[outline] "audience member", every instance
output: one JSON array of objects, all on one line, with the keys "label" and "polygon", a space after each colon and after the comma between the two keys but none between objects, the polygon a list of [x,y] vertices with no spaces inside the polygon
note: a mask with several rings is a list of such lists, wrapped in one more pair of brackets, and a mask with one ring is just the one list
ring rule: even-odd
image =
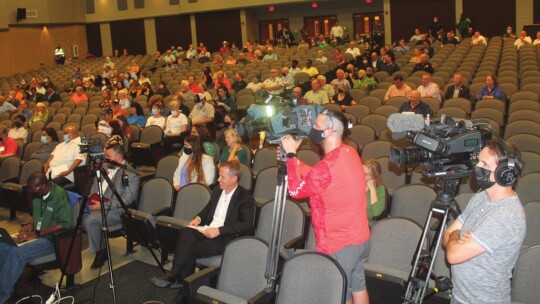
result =
[{"label": "audience member", "polygon": [[353,60],[354,60],[359,56],[361,55],[361,52],[359,48],[357,47],[356,46],[356,42],[354,41],[350,41],[349,44],[349,48],[344,52],[350,54],[353,56]]},{"label": "audience member", "polygon": [[312,90],[308,91],[304,96],[304,97],[310,104],[323,105],[329,103],[329,97],[327,92],[322,90],[320,81],[317,79],[315,79],[311,81],[311,86]]},{"label": "audience member", "polygon": [[20,114],[14,118],[13,127],[9,129],[8,136],[11,138],[15,140],[22,140],[23,143],[26,144],[28,137],[28,132],[24,125],[26,118],[24,115]]},{"label": "audience member", "polygon": [[11,138],[7,135],[8,129],[3,129],[5,130],[0,131],[0,162],[7,158],[11,156],[17,155],[17,144],[14,139]]},{"label": "audience member", "polygon": [[464,98],[468,100],[470,100],[470,91],[468,87],[463,84],[463,76],[459,73],[455,73],[453,78],[453,82],[454,84],[449,87],[448,88],[445,95],[445,100],[448,100],[454,98]]},{"label": "audience member", "polygon": [[167,155],[172,153],[174,143],[183,143],[183,135],[187,133],[188,129],[188,118],[184,114],[179,111],[179,105],[178,101],[173,100],[167,105],[171,113],[166,119],[164,130],[164,137],[163,141],[164,145],[164,154]]},{"label": "audience member", "polygon": [[315,78],[319,81],[320,85],[320,90],[321,90],[327,93],[328,97],[330,98],[335,95],[336,90],[335,90],[333,85],[327,84],[326,79],[327,78],[323,75],[319,75]]},{"label": "audience member", "polygon": [[284,67],[281,69],[282,75],[281,80],[282,78],[282,84],[284,85],[284,89],[286,96],[290,96],[292,92],[292,90],[295,85],[295,80],[293,76],[289,73],[289,69],[288,67]]},{"label": "audience member", "polygon": [[462,13],[458,22],[456,26],[462,38],[463,39],[468,37],[468,29],[471,27],[472,23],[470,19],[466,17],[466,15]]},{"label": "audience member", "polygon": [[366,180],[367,213],[369,225],[372,226],[375,220],[374,218],[382,214],[386,207],[386,190],[385,186],[382,181],[381,166],[379,162],[374,159],[370,159],[365,162],[363,166],[365,174]]},{"label": "audience member", "polygon": [[436,99],[440,102],[442,102],[439,86],[435,83],[431,81],[431,74],[425,72],[422,76],[422,85],[420,85],[417,89],[420,93],[422,98],[423,97],[431,97]]},{"label": "audience member", "polygon": [[13,117],[13,115],[22,115],[25,117],[25,121],[26,121],[30,120],[33,115],[33,111],[29,109],[29,105],[27,100],[23,98],[24,99],[21,99],[19,103],[19,107],[12,111],[10,115],[11,116]]},{"label": "audience member", "polygon": [[394,54],[390,52],[385,55],[383,59],[384,59],[383,65],[381,66],[381,70],[384,71],[386,71],[389,75],[393,75],[396,72],[400,70],[399,66],[394,63]]},{"label": "audience member", "polygon": [[112,129],[109,124],[109,123],[113,118],[113,113],[112,109],[108,108],[104,108],[102,113],[102,117],[100,121],[98,122],[97,127],[97,132],[103,133],[108,136],[110,136],[112,131]]},{"label": "audience member", "polygon": [[532,44],[532,40],[530,36],[527,36],[527,35],[526,31],[522,30],[520,33],[520,35],[515,41],[513,45],[517,47],[518,51],[519,49],[522,45],[530,45]]},{"label": "audience member", "polygon": [[276,68],[272,68],[270,73],[270,77],[265,80],[262,84],[262,89],[269,91],[272,94],[277,96],[283,92],[284,88],[283,82],[281,77],[279,77],[278,71]]},{"label": "audience member", "polygon": [[268,48],[267,52],[264,56],[262,60],[263,61],[274,61],[278,60],[278,58],[276,54],[274,53],[272,48]]},{"label": "audience member", "polygon": [[433,74],[434,73],[434,69],[432,65],[428,60],[429,60],[429,56],[427,54],[423,53],[419,56],[420,62],[415,65],[413,69],[412,73],[419,71],[423,71],[429,73],[429,74]]},{"label": "audience member", "polygon": [[228,89],[232,88],[231,87],[231,85],[228,79],[224,77],[226,76],[225,75],[223,71],[218,71],[216,74],[216,78],[214,81],[214,89],[216,89],[217,90],[219,86],[223,86]]},{"label": "audience member", "polygon": [[133,103],[132,103],[129,111],[129,115],[127,116],[127,120],[130,125],[136,125],[140,127],[140,128],[144,128],[146,125],[146,118],[143,112],[143,110],[139,103],[135,102]]},{"label": "audience member", "polygon": [[74,182],[74,177],[73,170],[81,164],[84,164],[85,156],[80,153],[80,147],[81,139],[79,136],[78,129],[72,125],[64,126],[64,133],[63,142],[57,145],[51,154],[50,158],[44,163],[44,171],[51,180],[56,184],[63,187]]},{"label": "audience member", "polygon": [[317,53],[317,57],[316,55],[315,61],[318,61],[324,64],[327,62],[328,58],[325,56],[323,51],[322,50],[318,50]]},{"label": "audience member", "polygon": [[[219,156],[215,146],[211,139],[210,133],[204,124],[200,124],[192,127],[190,132],[190,136],[191,135],[199,137],[203,147],[205,154],[212,157],[215,161],[217,163]],[[231,119],[229,115],[233,114],[229,114],[224,117],[226,121]]]},{"label": "audience member", "polygon": [[151,111],[152,116],[148,117],[147,121],[146,122],[146,127],[154,125],[164,129],[166,121],[165,117],[163,116],[162,115],[161,110],[162,112],[163,105],[160,100],[159,102],[155,102],[152,106]]},{"label": "audience member", "polygon": [[421,63],[421,59],[420,56],[422,55],[422,51],[417,47],[418,48],[414,48],[414,56],[410,58],[409,62],[412,63]]},{"label": "audience member", "polygon": [[536,49],[538,46],[539,44],[540,46],[540,31],[538,31],[536,35],[536,39],[533,41],[533,45]]},{"label": "audience member", "polygon": [[59,143],[59,139],[56,131],[52,128],[46,128],[41,131],[41,136],[40,140],[42,144],[31,154],[30,159],[38,158],[42,163],[46,163],[50,157],[52,152],[56,147]]},{"label": "audience member", "polygon": [[88,102],[88,97],[85,93],[82,86],[77,86],[75,90],[75,93],[71,96],[70,101],[75,102],[73,103],[77,104],[81,102]]},{"label": "audience member", "polygon": [[131,101],[127,98],[127,90],[125,89],[123,89],[119,91],[117,97],[118,97],[118,101],[121,107],[122,108],[120,109],[127,110],[130,108]]},{"label": "audience member", "polygon": [[223,147],[220,158],[220,164],[224,164],[229,161],[238,161],[242,163],[247,164],[247,153],[251,153],[250,151],[246,151],[244,147],[243,147],[241,143],[241,138],[237,134],[236,130],[232,129],[229,129],[224,132],[225,136],[226,146]]},{"label": "audience member", "polygon": [[384,64],[384,62],[380,59],[378,54],[376,52],[372,52],[371,55],[371,62],[370,67],[372,67],[374,71],[375,72],[376,72],[382,69]]},{"label": "audience member", "polygon": [[112,114],[113,114],[112,118],[114,119],[121,115],[128,117],[127,116],[127,111],[123,109],[121,104],[120,104],[119,100],[115,100],[111,102],[111,108],[113,112]]},{"label": "audience member", "polygon": [[479,31],[475,31],[473,37],[472,35],[471,43],[470,41],[471,46],[481,45],[487,46],[487,42],[484,36],[481,35]]},{"label": "audience member", "polygon": [[234,75],[234,81],[231,87],[235,92],[239,92],[241,90],[246,88],[247,86],[247,82],[245,82],[242,73],[238,72],[235,74]]},{"label": "audience member", "polygon": [[417,90],[413,90],[409,96],[409,101],[403,103],[398,112],[398,113],[411,112],[422,115],[425,117],[428,115],[433,116],[433,112],[429,105],[421,101],[421,95],[419,91]]},{"label": "audience member", "polygon": [[385,100],[387,100],[390,98],[398,96],[407,97],[409,96],[412,91],[411,87],[404,83],[404,80],[402,75],[395,75],[394,78],[394,84],[389,87],[385,95]]},{"label": "audience member", "polygon": [[195,105],[192,110],[189,116],[192,121],[192,125],[202,124],[206,124],[214,122],[215,113],[215,109],[211,104],[207,102],[206,95],[199,93],[195,95]]},{"label": "audience member", "polygon": [[164,98],[170,95],[171,95],[171,93],[169,89],[164,81],[160,81],[158,84],[158,88],[155,92],[156,95],[160,95],[164,97]]},{"label": "audience member", "polygon": [[336,88],[341,84],[349,90],[350,90],[351,86],[350,82],[345,78],[345,74],[344,70],[340,69],[337,69],[336,72],[336,77],[335,79],[331,81],[330,85]]},{"label": "audience member", "polygon": [[416,28],[414,31],[414,36],[413,34],[409,40],[410,41],[421,41],[422,39],[422,35],[420,31],[420,29]]},{"label": "audience member", "polygon": [[292,97],[295,102],[296,105],[308,105],[309,103],[303,96],[302,88],[300,87],[294,87],[292,91]]},{"label": "audience member", "polygon": [[179,158],[178,165],[173,176],[173,185],[176,191],[190,183],[197,183],[204,184],[208,186],[212,185],[214,182],[216,169],[214,163],[214,159],[210,156],[205,154],[199,136],[189,135],[184,139],[183,150]]},{"label": "audience member", "polygon": [[[36,105],[35,111],[32,116],[26,123],[30,126],[34,123],[38,121],[43,121],[44,124],[47,124],[49,120],[49,113],[45,103],[39,101]],[[0,97],[0,101],[2,99],[1,95]]]},{"label": "audience member", "polygon": [[300,70],[305,73],[306,73],[312,78],[316,77],[319,73],[319,72],[316,67],[312,66],[312,61],[311,59],[307,59],[306,62],[306,66]]},{"label": "audience member", "polygon": [[44,95],[38,92],[36,87],[32,86],[33,87],[30,87],[28,96],[27,100],[31,102],[40,102],[45,101],[44,96]]},{"label": "audience member", "polygon": [[516,39],[517,37],[516,33],[515,32],[512,27],[513,26],[507,26],[505,33],[504,32],[503,37],[506,41],[506,39]]},{"label": "audience member", "polygon": [[481,89],[477,97],[478,102],[479,101],[485,99],[497,99],[502,101],[506,101],[506,96],[498,84],[498,83],[495,76],[491,74],[492,75],[487,75],[485,78],[485,82],[486,86]]},{"label": "audience member", "polygon": [[[127,166],[133,170],[121,170],[120,167],[110,164],[105,164],[108,176],[112,182],[111,186],[96,183],[96,180],[92,181],[92,185],[90,191],[91,195],[87,203],[91,213],[85,214],[82,221],[82,225],[87,233],[90,252],[95,254],[95,258],[90,269],[97,269],[101,267],[108,258],[105,242],[102,239],[102,228],[103,224],[101,210],[103,207],[107,216],[106,220],[109,227],[120,224],[121,222],[121,216],[124,212],[121,203],[110,187],[114,186],[124,204],[128,206],[137,200],[139,188],[139,176],[132,171],[134,171],[124,157],[124,152],[122,146],[118,144],[109,145],[105,150],[105,158]],[[99,193],[102,190],[105,201],[103,206],[98,199],[93,198],[93,194]],[[97,190],[99,186],[101,190]]]},{"label": "audience member", "polygon": [[339,84],[337,88],[338,93],[333,96],[332,97],[331,102],[337,104],[341,106],[342,110],[346,110],[348,108],[352,105],[356,105],[357,103],[349,93],[349,88],[342,84]]},{"label": "audience member", "polygon": [[344,56],[342,54],[340,49],[338,48],[337,47],[334,51],[334,55],[332,56],[332,60],[335,61],[340,68],[344,68],[346,64],[346,60]]}]

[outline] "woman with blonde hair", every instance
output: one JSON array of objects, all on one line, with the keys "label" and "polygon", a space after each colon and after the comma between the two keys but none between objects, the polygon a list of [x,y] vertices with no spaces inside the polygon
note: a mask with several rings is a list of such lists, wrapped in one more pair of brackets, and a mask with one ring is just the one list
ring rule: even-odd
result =
[{"label": "woman with blonde hair", "polygon": [[216,169],[213,160],[213,158],[205,154],[199,138],[198,136],[188,135],[184,140],[184,148],[181,156],[180,156],[178,165],[173,176],[173,186],[177,191],[182,187],[190,183],[200,183],[209,186],[214,183]]},{"label": "woman with blonde hair", "polygon": [[374,222],[374,217],[380,216],[385,209],[386,205],[386,189],[382,181],[381,170],[381,165],[377,160],[371,159],[364,163],[363,167],[365,172],[366,187],[367,207],[367,214],[370,227]]},{"label": "woman with blonde hair", "polygon": [[27,122],[29,126],[35,122],[39,121],[43,121],[44,124],[47,124],[49,120],[49,113],[45,103],[39,101],[36,105],[35,110],[32,116]]},{"label": "woman with blonde hair", "polygon": [[241,142],[241,138],[237,134],[235,129],[228,129],[224,132],[226,145],[223,149],[220,158],[220,164],[224,163],[228,161],[234,160],[238,161],[247,165],[247,153],[251,153],[243,148]]}]

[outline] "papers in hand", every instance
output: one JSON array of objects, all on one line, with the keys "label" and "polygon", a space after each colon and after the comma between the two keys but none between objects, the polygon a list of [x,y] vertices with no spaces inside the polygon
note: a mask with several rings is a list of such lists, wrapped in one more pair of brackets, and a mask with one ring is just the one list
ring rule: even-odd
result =
[{"label": "papers in hand", "polygon": [[187,227],[197,230],[202,233],[207,229],[211,227],[209,226],[191,226],[191,225]]}]

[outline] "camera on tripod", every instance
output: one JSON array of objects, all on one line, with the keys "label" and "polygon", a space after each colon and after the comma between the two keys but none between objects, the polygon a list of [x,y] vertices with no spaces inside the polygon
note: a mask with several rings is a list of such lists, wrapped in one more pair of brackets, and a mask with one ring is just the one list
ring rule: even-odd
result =
[{"label": "camera on tripod", "polygon": [[297,105],[296,99],[287,100],[279,96],[274,95],[267,91],[261,90],[258,94],[262,101],[261,103],[252,106],[247,109],[247,115],[242,122],[236,125],[236,129],[239,136],[265,131],[270,143],[277,142],[283,136],[289,134],[298,139],[307,137],[316,119],[318,114],[322,111],[322,107],[317,105]]},{"label": "camera on tripod", "polygon": [[95,139],[90,139],[85,137],[81,139],[81,144],[79,144],[80,152],[82,154],[87,153],[91,161],[93,161],[97,159],[101,160],[105,157],[104,148],[104,147],[99,140]]},{"label": "camera on tripod", "polygon": [[406,138],[414,145],[404,148],[396,147],[392,147],[390,151],[390,161],[402,167],[420,163],[424,164],[424,175],[430,177],[442,177],[450,175],[460,177],[468,176],[473,171],[473,162],[477,161],[480,151],[485,145],[487,141],[491,139],[492,135],[491,129],[484,123],[461,119],[454,119],[448,116],[443,115],[440,119],[441,120],[426,124],[424,128],[420,130],[411,130],[406,132]]}]

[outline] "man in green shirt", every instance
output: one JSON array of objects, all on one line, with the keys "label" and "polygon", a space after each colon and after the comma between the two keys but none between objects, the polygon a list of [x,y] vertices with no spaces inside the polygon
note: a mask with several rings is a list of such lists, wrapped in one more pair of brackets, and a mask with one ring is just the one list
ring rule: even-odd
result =
[{"label": "man in green shirt", "polygon": [[66,191],[62,188],[49,181],[44,173],[36,172],[29,177],[27,184],[28,192],[34,197],[33,202],[33,224],[22,226],[16,240],[20,243],[38,238],[27,244],[18,247],[10,245],[4,243],[0,243],[0,303],[5,303],[9,298],[15,284],[27,263],[40,257],[54,253],[54,247],[50,239],[54,233],[71,226],[71,205]]}]

